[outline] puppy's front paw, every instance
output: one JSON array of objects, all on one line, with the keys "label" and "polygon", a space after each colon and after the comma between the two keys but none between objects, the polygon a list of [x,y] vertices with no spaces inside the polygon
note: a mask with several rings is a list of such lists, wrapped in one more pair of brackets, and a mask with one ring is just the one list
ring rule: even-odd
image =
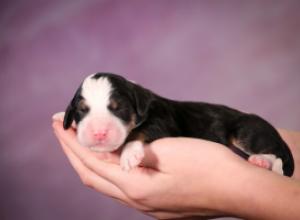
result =
[{"label": "puppy's front paw", "polygon": [[121,154],[120,163],[121,166],[123,170],[128,171],[129,171],[133,168],[138,166],[140,164],[144,157],[144,152],[143,143],[140,141],[133,141],[126,144]]}]

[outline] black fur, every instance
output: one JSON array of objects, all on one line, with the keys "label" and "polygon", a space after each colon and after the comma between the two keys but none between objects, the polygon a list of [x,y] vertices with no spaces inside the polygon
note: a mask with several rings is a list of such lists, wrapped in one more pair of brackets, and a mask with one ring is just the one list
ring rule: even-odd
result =
[{"label": "black fur", "polygon": [[89,109],[87,106],[83,108],[79,105],[80,101],[84,100],[82,96],[81,95],[81,85],[76,92],[73,98],[67,108],[65,112],[64,122],[63,123],[64,129],[68,129],[71,125],[74,120],[77,124],[89,111]]},{"label": "black fur", "polygon": [[[157,96],[149,108],[147,120],[139,127],[132,131],[131,135],[136,136],[135,132],[145,134],[145,142],[151,142],[159,138],[166,137],[177,137],[181,136],[186,137],[200,138],[216,142],[232,148],[232,144],[231,140],[235,139],[242,144],[244,149],[251,154],[273,154],[282,159],[284,175],[291,176],[294,170],[294,164],[292,155],[288,147],[274,128],[266,121],[256,115],[243,113],[225,106],[196,102],[179,102],[165,99]],[[246,157],[242,152],[236,152],[242,156]]]},{"label": "black fur", "polygon": [[[256,115],[252,114],[247,114],[225,106],[199,102],[183,102],[171,100],[161,97],[138,85],[130,82],[118,75],[107,73],[99,73],[94,76],[95,81],[101,77],[107,77],[110,81],[114,89],[112,93],[111,98],[118,101],[119,105],[118,110],[111,110],[113,114],[120,118],[124,123],[129,123],[131,115],[135,115],[136,121],[136,126],[128,136],[126,142],[132,141],[137,137],[144,136],[144,141],[148,143],[160,138],[167,137],[186,137],[201,138],[219,143],[232,148],[232,138],[241,143],[246,151],[252,154],[273,154],[282,159],[284,175],[288,176],[292,176],[294,169],[294,163],[292,155],[288,147],[276,130],[268,122]],[[70,118],[74,118],[77,123],[81,118],[76,116],[76,103],[80,97],[80,90],[78,90],[74,98],[67,109],[67,113],[65,118],[64,127],[68,128],[72,122]],[[244,154],[239,152],[244,157],[248,157]]]},{"label": "black fur", "polygon": [[101,77],[108,77],[113,86],[113,91],[110,98],[118,102],[120,106],[117,111],[111,110],[113,114],[114,114],[120,118],[127,123],[131,120],[131,115],[134,113],[136,117],[136,124],[139,125],[147,118],[148,110],[151,102],[154,96],[150,91],[145,89],[140,86],[130,82],[118,75],[109,73],[98,73],[93,76],[94,79],[98,79]]}]

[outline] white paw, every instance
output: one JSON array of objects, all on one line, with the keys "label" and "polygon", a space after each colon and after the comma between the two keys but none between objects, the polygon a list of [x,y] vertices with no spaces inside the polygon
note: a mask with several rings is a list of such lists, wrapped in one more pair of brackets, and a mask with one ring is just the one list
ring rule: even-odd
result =
[{"label": "white paw", "polygon": [[140,141],[133,141],[128,143],[127,143],[122,151],[120,160],[120,164],[123,170],[128,171],[129,171],[140,164],[144,157],[144,152],[143,143]]},{"label": "white paw", "polygon": [[281,159],[279,158],[278,158],[273,162],[272,171],[273,171],[281,175],[284,175],[283,170],[283,163]]},{"label": "white paw", "polygon": [[272,166],[271,165],[271,169],[272,171],[281,175],[283,175],[283,164],[282,159],[279,158],[272,154],[263,154],[262,156],[264,157],[270,161]]}]

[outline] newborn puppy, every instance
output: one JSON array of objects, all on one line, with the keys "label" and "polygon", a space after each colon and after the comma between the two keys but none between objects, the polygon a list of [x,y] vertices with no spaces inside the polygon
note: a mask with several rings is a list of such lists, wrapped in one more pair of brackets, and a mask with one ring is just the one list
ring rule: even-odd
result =
[{"label": "newborn puppy", "polygon": [[66,110],[64,117],[64,128],[68,129],[73,123],[76,127],[78,140],[81,145],[101,152],[110,151],[123,147],[120,160],[121,165],[124,170],[129,170],[139,165],[144,156],[144,144],[165,137],[188,137],[206,139],[227,146],[246,158],[249,162],[287,176],[292,176],[294,169],[294,163],[292,155],[288,147],[274,128],[267,122],[256,115],[243,113],[225,106],[198,102],[181,102],[163,98],[144,88],[118,75],[107,73],[97,73],[87,77],[80,86]]}]

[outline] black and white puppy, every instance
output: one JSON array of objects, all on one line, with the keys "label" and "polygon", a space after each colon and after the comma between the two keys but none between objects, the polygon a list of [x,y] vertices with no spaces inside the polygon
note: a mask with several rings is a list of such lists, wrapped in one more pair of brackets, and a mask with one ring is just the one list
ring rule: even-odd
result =
[{"label": "black and white puppy", "polygon": [[64,117],[64,128],[68,129],[72,124],[76,127],[78,140],[81,145],[101,152],[114,151],[123,146],[120,162],[123,169],[128,170],[139,165],[144,156],[143,144],[165,137],[186,137],[201,138],[219,143],[241,152],[250,162],[290,177],[294,170],[294,162],[291,152],[276,130],[267,122],[258,116],[241,112],[225,106],[198,102],[181,102],[163,98],[144,88],[118,75],[109,73],[97,73],[87,77],[80,86],[66,110]]}]

